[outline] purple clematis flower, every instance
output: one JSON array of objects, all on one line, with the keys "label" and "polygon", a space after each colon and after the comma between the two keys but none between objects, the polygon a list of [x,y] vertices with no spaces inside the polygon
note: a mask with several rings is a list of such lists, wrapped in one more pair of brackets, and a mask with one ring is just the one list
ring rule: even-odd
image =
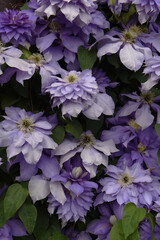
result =
[{"label": "purple clematis flower", "polygon": [[36,12],[37,15],[42,16],[46,13],[47,17],[51,16],[52,15],[56,15],[57,11],[59,11],[62,13],[63,13],[67,20],[68,20],[71,22],[75,20],[81,24],[88,24],[90,23],[92,19],[90,15],[91,12],[95,11],[97,7],[96,0],[66,0],[51,0],[37,0],[38,7],[35,12]]},{"label": "purple clematis flower", "polygon": [[5,108],[6,116],[4,116],[5,120],[0,123],[0,147],[7,147],[7,156],[9,160],[14,156],[22,152],[24,156],[26,162],[30,164],[36,164],[39,160],[42,154],[43,149],[55,149],[58,145],[48,136],[52,133],[51,131],[55,126],[57,122],[55,115],[51,117],[52,124],[46,117],[42,117],[42,111],[36,114],[30,113],[32,112],[27,112],[23,109],[13,107]]},{"label": "purple clematis flower", "polygon": [[128,116],[133,113],[135,113],[135,120],[138,125],[142,128],[142,130],[148,127],[152,124],[154,120],[154,116],[151,114],[151,110],[149,109],[152,109],[157,112],[157,123],[159,123],[160,121],[160,106],[155,102],[159,102],[160,101],[160,97],[154,97],[154,95],[152,92],[148,91],[142,91],[140,95],[140,96],[135,92],[131,94],[123,94],[123,96],[125,96],[131,99],[131,100],[126,103],[118,112],[116,116],[117,117],[121,117]]},{"label": "purple clematis flower", "polygon": [[17,219],[13,219],[15,218],[8,220],[6,224],[0,229],[0,239],[7,240],[11,240],[13,239],[12,236],[18,236],[16,237],[26,236],[27,234],[25,229],[21,221]]},{"label": "purple clematis flower", "polygon": [[[43,176],[37,175],[32,177],[29,183],[29,192],[34,202],[43,199],[49,195],[48,200],[49,203],[48,210],[50,214],[53,214],[56,208],[58,208],[57,213],[60,219],[62,220],[64,226],[69,220],[75,222],[79,219],[84,221],[84,217],[91,206],[93,194],[91,190],[93,188],[97,189],[98,185],[96,183],[89,181],[89,174],[85,171],[80,166],[76,166],[76,164],[71,165],[70,163],[65,164],[64,169],[59,174],[59,165],[55,158],[53,162],[50,161],[46,163],[44,161],[42,165],[41,163],[41,168],[44,175]],[[47,164],[54,166],[54,171],[50,171]],[[44,171],[44,162],[48,168]]]},{"label": "purple clematis flower", "polygon": [[150,173],[149,170],[144,170],[139,163],[136,163],[130,167],[125,167],[124,169],[124,166],[120,167],[109,165],[107,169],[107,173],[108,177],[105,178],[100,180],[100,182],[103,188],[102,187],[102,192],[97,199],[99,198],[96,204],[98,204],[98,201],[101,203],[106,201],[110,202],[116,199],[119,205],[125,204],[129,202],[133,202],[134,203],[138,206],[146,206],[151,207],[153,203],[153,201],[156,201],[159,197],[160,190],[159,183],[157,180],[157,178],[153,178]]},{"label": "purple clematis flower", "polygon": [[[150,224],[146,219],[144,220],[140,223],[140,224],[138,228],[140,236],[140,240],[150,240],[152,237],[152,233]],[[156,224],[155,223],[154,232],[154,236],[156,240],[160,239],[159,238],[160,232],[160,227]]]},{"label": "purple clematis flower", "polygon": [[150,49],[145,43],[143,39],[144,38],[149,37],[149,33],[148,35],[144,33],[140,26],[135,25],[131,25],[126,27],[123,31],[121,31],[117,29],[115,30],[113,29],[106,34],[99,40],[98,47],[98,51],[97,56],[100,58],[105,55],[115,54],[115,53],[119,52],[119,55],[120,59],[124,66],[131,70],[136,71],[140,69],[144,61],[152,57],[152,53]]},{"label": "purple clematis flower", "polygon": [[18,44],[25,45],[29,44],[29,40],[32,36],[32,33],[36,25],[36,21],[37,17],[35,16],[31,10],[24,10],[20,11],[16,10],[11,10],[5,9],[4,12],[0,12],[0,35],[1,41],[5,44],[9,42],[13,43],[12,44],[17,46]]},{"label": "purple clematis flower", "polygon": [[101,214],[100,219],[96,219],[92,221],[88,224],[87,229],[86,231],[93,234],[98,236],[97,240],[109,240],[110,231],[112,227],[116,221],[122,218],[122,212],[123,206],[121,206],[115,201],[107,205],[108,204],[103,204],[98,206],[98,209]]},{"label": "purple clematis flower", "polygon": [[[12,46],[8,47],[4,47],[2,43],[0,41],[0,66],[5,63],[9,66],[9,67],[18,69],[27,74],[32,74],[32,69],[30,65],[22,59],[20,59],[20,58],[22,54],[21,50],[18,49]],[[3,73],[0,67],[0,76]]]},{"label": "purple clematis flower", "polygon": [[146,74],[149,74],[149,76],[148,80],[144,83],[142,83],[142,90],[147,91],[151,89],[154,85],[158,84],[158,83],[160,79],[160,56],[153,56],[152,58],[148,59],[145,63],[145,67],[143,72]]},{"label": "purple clematis flower", "polygon": [[78,153],[80,153],[80,156],[82,160],[82,163],[85,169],[89,172],[91,177],[95,177],[97,168],[100,164],[102,164],[107,167],[108,163],[108,156],[112,153],[110,152],[115,152],[119,150],[115,147],[115,146],[114,142],[112,140],[104,141],[103,142],[94,138],[93,134],[89,131],[87,131],[81,135],[79,141],[75,139],[71,138],[66,138],[58,147],[54,152],[55,156],[56,155],[62,156],[60,158],[60,164],[61,166],[67,161]]},{"label": "purple clematis flower", "polygon": [[63,116],[73,117],[77,117],[80,112],[81,112],[87,117],[91,119],[97,119],[102,113],[106,115],[112,115],[114,111],[114,103],[111,97],[104,93],[100,93],[95,77],[92,76],[91,70],[87,69],[85,71],[79,72],[73,70],[69,72],[65,71],[61,72],[62,78],[56,76],[52,76],[52,81],[51,85],[47,87],[46,92],[50,93],[52,101],[52,108],[62,105],[61,111]]},{"label": "purple clematis flower", "polygon": [[132,3],[136,5],[136,7],[138,14],[138,18],[140,23],[143,24],[150,18],[151,19],[150,21],[154,22],[156,19],[160,11],[160,4],[159,0],[142,0],[144,1],[138,0],[133,0]]}]

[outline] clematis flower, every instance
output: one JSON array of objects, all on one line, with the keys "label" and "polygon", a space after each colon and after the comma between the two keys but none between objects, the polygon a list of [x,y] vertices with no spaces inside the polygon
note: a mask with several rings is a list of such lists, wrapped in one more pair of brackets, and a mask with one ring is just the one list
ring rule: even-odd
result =
[{"label": "clematis flower", "polygon": [[[32,74],[32,69],[30,65],[22,59],[20,59],[20,58],[22,54],[21,50],[18,49],[12,46],[8,47],[4,47],[2,43],[0,41],[0,76],[3,73],[1,69],[1,65],[5,63],[9,66],[9,67],[18,69],[27,74]],[[4,83],[3,81],[2,83]]]},{"label": "clematis flower", "polygon": [[97,7],[96,0],[68,0],[70,1],[62,0],[51,0],[53,1],[47,0],[37,0],[37,3],[38,7],[35,12],[36,12],[37,15],[42,16],[46,13],[47,17],[51,16],[52,15],[56,15],[57,11],[59,11],[64,14],[65,17],[71,22],[75,20],[79,21],[82,24],[88,24],[91,22],[91,18],[90,13],[96,9]]},{"label": "clematis flower", "polygon": [[160,97],[154,97],[154,95],[152,92],[148,91],[142,91],[140,95],[139,95],[135,92],[131,94],[123,94],[123,96],[125,96],[131,99],[118,111],[116,116],[117,118],[120,117],[128,116],[131,114],[135,113],[135,120],[138,125],[142,128],[142,130],[148,127],[152,124],[154,120],[154,116],[151,113],[151,109],[152,109],[157,112],[157,123],[159,123],[160,119],[160,108],[158,104],[155,102],[159,102]]},{"label": "clematis flower", "polygon": [[13,219],[8,220],[6,224],[0,229],[0,239],[7,240],[11,240],[13,239],[12,236],[18,236],[16,237],[26,236],[27,234],[25,229],[21,221],[17,219],[11,218]]},{"label": "clematis flower", "polygon": [[[29,183],[29,192],[34,202],[43,199],[49,195],[48,200],[49,205],[48,206],[48,210],[50,214],[53,214],[58,207],[57,213],[60,219],[62,219],[63,225],[66,225],[67,221],[75,221],[75,222],[79,219],[84,222],[84,217],[91,206],[93,194],[91,190],[93,188],[97,189],[98,185],[96,183],[89,181],[89,174],[81,167],[75,164],[71,165],[70,163],[66,164],[64,168],[60,171],[58,161],[55,159],[47,162],[46,164],[44,160],[42,165],[41,163],[41,168],[44,175],[37,175],[32,177]],[[48,165],[52,166],[53,172],[49,169]]]},{"label": "clematis flower", "polygon": [[143,24],[150,18],[151,19],[150,21],[154,22],[156,19],[159,13],[160,9],[160,4],[159,0],[142,0],[144,1],[137,0],[133,0],[132,3],[136,5],[136,7],[138,14],[138,18],[140,23]]},{"label": "clematis flower", "polygon": [[160,64],[160,56],[153,56],[152,58],[148,59],[145,63],[145,67],[143,72],[146,74],[149,74],[149,76],[148,80],[144,83],[142,83],[142,89],[143,91],[147,91],[151,89],[154,85],[158,84],[158,83],[160,79],[160,70],[159,72]]},{"label": "clematis flower", "polygon": [[24,10],[20,11],[12,9],[12,10],[5,9],[3,12],[0,12],[0,35],[1,41],[5,44],[10,42],[14,45],[16,46],[19,44],[28,46],[27,45],[27,41],[29,44],[29,39],[31,38],[32,34],[33,31],[36,25],[36,18],[37,18],[33,13],[32,11],[28,10]]},{"label": "clematis flower", "polygon": [[51,131],[56,124],[56,116],[51,116],[52,122],[51,124],[46,117],[42,117],[43,113],[41,112],[34,114],[30,112],[27,112],[23,109],[12,107],[5,108],[6,116],[4,116],[5,120],[0,123],[0,147],[7,147],[7,154],[8,160],[22,152],[26,162],[30,164],[36,164],[39,160],[42,154],[43,149],[55,149],[58,145],[48,136],[52,133]]},{"label": "clematis flower", "polygon": [[138,206],[146,206],[151,207],[153,203],[153,202],[157,200],[159,196],[160,188],[158,187],[159,183],[158,183],[157,179],[153,178],[148,170],[144,170],[139,163],[135,163],[130,167],[125,167],[124,169],[124,166],[120,167],[109,165],[107,169],[107,173],[108,177],[105,178],[100,180],[100,184],[102,185],[102,189],[103,195],[101,193],[101,203],[104,202],[110,202],[114,200],[117,200],[118,204],[123,205],[121,204],[125,204],[129,202],[133,202],[134,203]]},{"label": "clematis flower", "polygon": [[115,201],[111,203],[107,205],[108,204],[102,204],[98,206],[98,209],[101,215],[99,219],[95,219],[88,224],[87,229],[86,231],[93,234],[98,236],[97,240],[109,240],[110,231],[112,227],[115,223],[118,220],[122,218],[122,212],[123,206],[121,206]]},{"label": "clematis flower", "polygon": [[106,55],[114,54],[118,52],[121,61],[124,66],[131,70],[136,71],[140,69],[144,61],[152,57],[152,53],[150,49],[145,43],[142,38],[149,37],[149,33],[148,35],[143,32],[142,28],[136,25],[129,25],[122,31],[117,29],[113,29],[105,34],[99,41],[98,44],[98,51],[97,56],[100,58],[105,55],[108,54]]},{"label": "clematis flower", "polygon": [[103,142],[94,138],[93,134],[89,131],[87,131],[80,136],[80,140],[78,142],[76,139],[70,138],[66,138],[58,147],[54,152],[55,155],[61,156],[60,158],[60,162],[61,168],[63,164],[78,153],[80,153],[80,156],[82,160],[82,163],[85,169],[90,173],[91,177],[95,177],[97,168],[100,164],[102,164],[107,167],[108,163],[108,156],[112,153],[110,152],[115,152],[119,150],[115,147],[115,143],[111,140],[105,141]]},{"label": "clematis flower", "polygon": [[47,87],[45,93],[49,92],[51,96],[52,104],[52,108],[62,105],[61,111],[63,116],[71,117],[77,117],[80,112],[81,112],[87,117],[91,119],[97,119],[102,113],[108,115],[112,115],[114,111],[114,103],[112,99],[109,95],[99,92],[99,90],[95,77],[92,76],[91,70],[87,69],[80,72],[72,71],[68,72],[64,70],[61,74],[62,78],[56,76],[52,76],[52,81],[51,85]]}]

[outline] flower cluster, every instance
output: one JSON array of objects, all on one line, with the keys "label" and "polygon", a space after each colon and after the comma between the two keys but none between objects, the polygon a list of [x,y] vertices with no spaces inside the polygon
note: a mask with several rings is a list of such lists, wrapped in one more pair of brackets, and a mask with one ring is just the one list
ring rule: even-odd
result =
[{"label": "flower cluster", "polygon": [[[118,233],[122,239],[158,240],[160,232],[160,87],[160,26],[159,22],[160,4],[159,0],[30,0],[21,8],[5,9],[0,14],[0,239],[9,240],[20,237],[39,240],[44,239],[96,240],[112,240],[119,239]],[[129,226],[131,215],[133,226]]]}]

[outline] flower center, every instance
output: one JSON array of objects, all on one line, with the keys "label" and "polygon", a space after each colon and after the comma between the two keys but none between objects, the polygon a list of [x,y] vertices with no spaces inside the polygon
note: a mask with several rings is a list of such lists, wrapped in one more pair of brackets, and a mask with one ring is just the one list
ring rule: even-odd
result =
[{"label": "flower center", "polygon": [[66,76],[65,77],[63,80],[68,83],[72,84],[75,83],[75,82],[80,80],[80,79],[77,75],[73,74],[69,74]]},{"label": "flower center", "polygon": [[74,167],[72,171],[72,176],[77,179],[78,178],[81,176],[82,172],[83,172],[81,167]]},{"label": "flower center", "polygon": [[112,225],[114,225],[117,220],[116,216],[115,215],[111,215],[109,220]]},{"label": "flower center", "polygon": [[123,188],[125,188],[129,186],[131,183],[132,185],[133,179],[129,174],[130,173],[125,173],[121,175],[120,176],[118,180],[118,183],[122,185]]},{"label": "flower center", "polygon": [[141,94],[139,101],[140,101],[144,104],[152,104],[154,101],[154,94],[150,92],[145,93]]},{"label": "flower center", "polygon": [[134,25],[132,26],[127,30],[124,31],[122,35],[123,35],[123,39],[121,39],[125,42],[129,43],[133,43],[135,38],[139,36],[142,32],[142,29],[138,26]]},{"label": "flower center", "polygon": [[139,143],[138,146],[138,152],[140,153],[145,152],[143,151],[147,148],[141,143]]},{"label": "flower center", "polygon": [[57,23],[52,21],[49,25],[49,29],[50,27],[51,31],[55,31],[57,33],[61,32],[60,31],[60,25]]},{"label": "flower center", "polygon": [[33,126],[35,126],[35,123],[34,125],[31,119],[20,119],[19,124],[18,122],[17,126],[19,129],[21,131],[25,133],[32,133],[30,132],[34,131]]},{"label": "flower center", "polygon": [[92,135],[86,134],[82,134],[80,137],[80,143],[82,144],[80,144],[83,148],[93,146],[94,144],[94,139]]},{"label": "flower center", "polygon": [[134,119],[131,119],[128,123],[128,125],[134,129],[136,130],[134,131],[136,131],[140,130],[141,126],[140,128],[140,124],[139,126]]},{"label": "flower center", "polygon": [[45,60],[42,55],[38,53],[35,53],[31,55],[31,57],[30,55],[28,59],[30,63],[32,63],[36,64],[37,67],[41,67],[43,64]]}]

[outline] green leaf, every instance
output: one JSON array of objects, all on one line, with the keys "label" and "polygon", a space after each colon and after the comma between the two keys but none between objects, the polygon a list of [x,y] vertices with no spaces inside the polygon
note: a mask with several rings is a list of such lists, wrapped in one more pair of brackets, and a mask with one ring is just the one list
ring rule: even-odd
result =
[{"label": "green leaf", "polygon": [[122,226],[122,220],[117,220],[119,221],[116,221],[112,228],[110,232],[110,240],[125,240],[125,239]]},{"label": "green leaf", "polygon": [[3,227],[3,226],[6,222],[4,214],[4,207],[3,206],[4,204],[2,200],[0,203],[0,228]]},{"label": "green leaf", "polygon": [[129,236],[127,239],[128,240],[140,240],[140,238],[139,233],[137,228],[136,231],[130,235]]},{"label": "green leaf", "polygon": [[60,233],[57,233],[53,234],[50,238],[49,236],[48,240],[69,240],[69,238],[65,236]]},{"label": "green leaf", "polygon": [[155,220],[155,218],[152,213],[147,213],[146,217],[147,217],[151,227],[152,236],[151,234],[151,240],[156,240],[154,236]]},{"label": "green leaf", "polygon": [[79,139],[80,135],[82,134],[83,130],[82,126],[78,120],[74,119],[73,121],[69,121],[65,127],[66,132],[70,133],[77,139]]},{"label": "green leaf", "polygon": [[160,124],[155,124],[155,129],[158,136],[160,139]]},{"label": "green leaf", "polygon": [[53,129],[52,133],[51,137],[52,137],[54,141],[58,144],[60,144],[63,140],[65,136],[65,129],[61,126],[57,126]]},{"label": "green leaf", "polygon": [[88,69],[92,69],[93,66],[96,61],[97,57],[97,55],[96,51],[92,48],[90,51],[86,49],[82,46],[81,45],[78,49],[78,58],[81,70]]},{"label": "green leaf", "polygon": [[133,203],[129,203],[125,205],[123,209],[122,224],[125,237],[126,238],[133,233],[134,233],[138,226],[140,221],[142,221],[146,214],[146,210],[143,208],[137,208],[135,204]]},{"label": "green leaf", "polygon": [[24,226],[26,230],[29,234],[33,234],[32,233],[34,229],[37,217],[37,211],[36,207],[33,204],[27,203],[23,205],[19,211],[19,216],[24,225]]},{"label": "green leaf", "polygon": [[23,53],[21,57],[21,58],[26,59],[28,59],[32,54],[30,51],[23,46],[21,45],[19,45],[19,48]]},{"label": "green leaf", "polygon": [[12,106],[20,100],[20,96],[19,98],[16,94],[15,96],[12,92],[12,94],[8,94],[5,96],[4,97],[1,102],[2,109],[5,109],[5,107],[9,107]]},{"label": "green leaf", "polygon": [[6,195],[4,199],[4,209],[5,219],[7,220],[14,216],[17,210],[21,207],[25,200],[28,195],[28,191],[27,189],[22,187],[19,183],[14,183],[16,184],[12,184],[8,189]]},{"label": "green leaf", "polygon": [[22,10],[31,9],[29,8],[27,3],[26,3],[19,9]]},{"label": "green leaf", "polygon": [[49,214],[46,209],[47,209],[47,206],[41,205],[39,204],[41,203],[37,203],[40,205],[38,209],[37,207],[37,219],[36,224],[34,230],[34,234],[36,238],[36,240],[46,240],[45,236],[43,239],[42,235],[44,232],[44,237],[49,224]]},{"label": "green leaf", "polygon": [[123,13],[122,16],[122,20],[125,25],[126,25],[130,18],[136,11],[135,5],[131,5],[131,6],[127,12],[128,13]]},{"label": "green leaf", "polygon": [[160,148],[157,152],[157,160],[159,167],[160,165]]}]

